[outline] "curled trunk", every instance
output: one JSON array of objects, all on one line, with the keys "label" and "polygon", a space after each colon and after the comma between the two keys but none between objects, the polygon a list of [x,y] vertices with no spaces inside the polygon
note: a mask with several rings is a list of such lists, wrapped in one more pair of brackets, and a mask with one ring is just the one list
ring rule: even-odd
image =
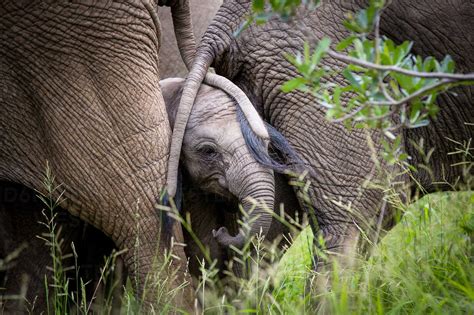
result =
[{"label": "curled trunk", "polygon": [[246,240],[260,233],[264,236],[268,233],[272,220],[272,214],[274,205],[275,191],[274,175],[272,170],[262,166],[252,159],[250,154],[246,146],[242,146],[235,154],[237,156],[236,163],[230,166],[227,178],[230,192],[238,198],[242,206],[245,213],[242,226],[239,233],[235,236],[231,236],[225,227],[213,232],[214,236],[219,244],[225,246],[234,246],[241,249],[245,244]]}]

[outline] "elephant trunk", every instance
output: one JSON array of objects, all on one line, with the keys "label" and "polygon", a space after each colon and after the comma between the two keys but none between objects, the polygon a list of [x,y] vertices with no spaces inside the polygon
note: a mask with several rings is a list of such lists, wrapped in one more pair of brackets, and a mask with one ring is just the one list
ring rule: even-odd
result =
[{"label": "elephant trunk", "polygon": [[231,81],[219,75],[207,72],[214,59],[214,55],[211,49],[201,47],[196,53],[196,47],[188,1],[184,0],[181,1],[175,1],[171,5],[173,21],[178,46],[183,60],[190,72],[186,80],[176,118],[172,138],[168,168],[167,183],[169,196],[174,197],[176,193],[178,168],[181,149],[184,134],[189,117],[200,86],[203,81],[209,85],[222,90],[230,95],[236,102],[241,109],[248,122],[250,127],[259,138],[266,139],[270,138],[263,122],[247,96]]},{"label": "elephant trunk", "polygon": [[191,70],[186,80],[177,114],[173,131],[168,168],[168,173],[167,184],[169,197],[174,197],[176,192],[177,178],[179,159],[185,130],[192,108],[195,99],[200,86],[203,81],[209,85],[221,89],[230,95],[236,102],[242,111],[249,124],[250,127],[258,137],[265,140],[269,140],[269,136],[264,124],[257,112],[248,98],[236,85],[226,78],[207,72],[212,62],[211,54],[202,54],[195,59]]},{"label": "elephant trunk", "polygon": [[180,0],[171,5],[171,10],[174,29],[175,35],[180,53],[182,59],[185,64],[187,69],[190,70],[195,56],[196,50],[196,44],[189,5],[189,0]]},{"label": "elephant trunk", "polygon": [[[242,248],[248,238],[259,234],[266,235],[271,225],[275,194],[275,190],[274,175],[272,170],[262,166],[255,161],[250,161],[250,158],[241,158],[235,167],[231,166],[228,178],[229,191],[238,197],[245,213],[243,221],[243,226],[236,236],[231,236],[224,227],[213,233],[218,243],[223,246],[228,246],[232,245],[238,248]],[[245,147],[243,154],[237,154],[242,157],[249,153]],[[247,165],[242,170],[242,165]]]}]

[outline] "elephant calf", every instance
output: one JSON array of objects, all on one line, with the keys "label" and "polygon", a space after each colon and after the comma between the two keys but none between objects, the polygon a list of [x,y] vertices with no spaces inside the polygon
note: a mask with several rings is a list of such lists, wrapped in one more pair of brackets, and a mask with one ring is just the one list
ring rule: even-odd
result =
[{"label": "elephant calf", "polygon": [[[248,217],[248,221],[258,217],[250,226],[250,235],[257,234],[261,230],[263,234],[267,233],[271,224],[272,214],[264,208],[273,209],[274,201],[274,177],[272,169],[260,164],[252,152],[267,151],[267,144],[258,141],[250,143],[251,147],[246,143],[241,126],[245,126],[242,115],[239,115],[238,109],[233,100],[222,91],[203,84],[200,90],[187,125],[182,150],[181,161],[194,186],[227,200],[238,200],[243,206],[245,211],[252,210]],[[171,78],[160,82],[171,126],[173,127],[185,79]],[[239,247],[243,246],[245,239],[244,232],[240,231],[236,236],[232,236],[223,228],[214,233],[217,240],[223,246],[233,245]],[[255,208],[254,201],[259,201]]]},{"label": "elephant calf", "polygon": [[[190,213],[193,231],[201,241],[210,248],[210,257],[218,260],[218,267],[222,269],[227,253],[226,249],[229,245],[242,246],[245,241],[244,234],[237,225],[238,203],[242,203],[244,210],[248,211],[253,205],[249,198],[263,201],[267,208],[273,210],[275,202],[275,190],[278,194],[276,206],[284,202],[286,211],[292,216],[299,205],[292,189],[287,183],[285,176],[280,174],[273,174],[271,160],[268,155],[267,145],[249,139],[251,132],[234,101],[225,93],[220,90],[203,84],[200,89],[188,123],[183,141],[181,159],[183,210]],[[257,233],[261,230],[268,240],[273,240],[288,230],[272,218],[272,213],[258,206],[248,216],[249,220],[258,215],[258,219],[251,225],[250,235]],[[173,126],[184,83],[184,79],[170,78],[160,82],[171,126]],[[188,234],[186,252],[188,257],[204,257],[200,250]],[[199,274],[198,260],[191,259],[190,270],[193,275]],[[234,238],[230,233],[239,233]],[[261,163],[265,158],[268,163]]]}]

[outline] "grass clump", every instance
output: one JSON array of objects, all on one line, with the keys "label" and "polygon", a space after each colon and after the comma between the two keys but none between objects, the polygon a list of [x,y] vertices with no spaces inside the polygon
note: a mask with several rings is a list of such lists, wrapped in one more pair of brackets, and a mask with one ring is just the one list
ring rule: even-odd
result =
[{"label": "grass clump", "polygon": [[[231,278],[223,287],[216,278],[210,286],[209,271],[203,270],[207,284],[203,310],[205,314],[312,314],[322,311],[332,314],[474,314],[474,253],[472,243],[474,239],[474,194],[470,192],[451,192],[428,195],[409,206],[400,223],[383,238],[379,244],[374,245],[369,258],[357,258],[351,267],[342,268],[334,264],[331,273],[330,286],[316,293],[310,289],[320,275],[312,271],[313,236],[310,228],[306,227],[295,240],[292,246],[281,255],[276,254],[270,262],[264,259],[252,265],[248,279]],[[272,249],[259,246],[257,239],[253,244],[260,257],[272,257]]]},{"label": "grass clump", "polygon": [[360,312],[383,313],[387,311],[398,313],[411,313],[424,314],[428,313],[447,314],[474,313],[474,285],[473,251],[472,242],[474,235],[471,228],[474,218],[474,194],[466,192],[464,193],[440,193],[426,196],[411,206],[401,221],[383,240],[366,263],[362,265],[361,272],[366,279],[355,298]]},{"label": "grass clump", "polygon": [[[374,245],[369,258],[357,258],[351,267],[342,268],[333,264],[330,286],[316,293],[310,289],[320,275],[312,271],[313,237],[310,227],[306,227],[295,240],[290,248],[280,255],[273,252],[274,248],[262,246],[259,240],[254,240],[253,245],[258,254],[254,254],[248,279],[243,279],[230,276],[224,284],[214,276],[212,269],[202,269],[203,275],[200,286],[204,314],[314,314],[321,311],[332,314],[474,314],[474,253],[472,243],[474,239],[474,194],[470,192],[451,192],[428,195],[409,206],[400,223],[385,236],[379,244]],[[256,257],[268,257],[258,261]]]},{"label": "grass clump", "polygon": [[[371,256],[366,260],[359,260],[353,268],[342,270],[335,265],[332,273],[331,289],[321,293],[316,299],[327,307],[332,314],[474,314],[474,253],[472,243],[474,239],[474,194],[470,192],[452,193],[438,193],[426,196],[410,206],[399,224],[385,236],[379,244],[374,246]],[[292,284],[287,286],[289,292],[281,293],[284,297],[293,296],[292,300],[284,299],[285,303],[299,305],[301,298],[291,290],[297,287],[301,295],[301,288],[309,279],[297,278],[292,273],[283,280]],[[301,249],[293,252],[289,250],[282,259],[289,264],[310,253],[310,246],[302,247],[298,239],[293,246]]]}]

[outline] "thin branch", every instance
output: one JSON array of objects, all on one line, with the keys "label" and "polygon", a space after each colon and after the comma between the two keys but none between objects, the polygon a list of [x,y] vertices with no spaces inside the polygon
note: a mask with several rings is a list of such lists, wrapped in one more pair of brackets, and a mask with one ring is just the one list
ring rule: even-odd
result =
[{"label": "thin branch", "polygon": [[392,66],[380,65],[373,63],[361,60],[336,52],[332,50],[328,50],[327,53],[330,56],[345,63],[357,65],[365,68],[377,70],[382,71],[390,71],[402,74],[409,76],[423,78],[431,78],[446,79],[460,81],[474,81],[474,73],[462,74],[456,74],[437,72],[420,72],[404,69],[396,66]]},{"label": "thin branch", "polygon": [[376,228],[376,232],[374,240],[373,239],[374,243],[377,243],[379,239],[380,233],[382,229],[382,226],[385,215],[385,213],[387,205],[387,202],[384,198],[383,202],[377,223]]},{"label": "thin branch", "polygon": [[414,93],[407,96],[397,101],[393,102],[389,101],[385,102],[381,101],[382,102],[371,102],[370,105],[379,106],[399,106],[408,103],[414,99],[420,97],[429,92],[447,84],[452,83],[456,81],[455,79],[444,79],[439,81],[434,84],[427,86],[419,90]]},{"label": "thin branch", "polygon": [[385,129],[385,131],[392,132],[392,131],[396,131],[403,127],[407,127],[410,128],[410,125],[405,123],[400,123]]},{"label": "thin branch", "polygon": [[389,100],[391,102],[395,102],[397,101],[393,98],[391,96],[388,92],[383,83],[383,81],[379,81],[379,85],[385,98]]},{"label": "thin branch", "polygon": [[[409,95],[408,96],[397,101],[379,102],[372,102],[366,103],[356,109],[352,112],[340,118],[331,120],[333,122],[342,122],[355,116],[361,111],[368,106],[390,106],[397,107],[402,106],[408,103],[414,99],[423,96],[423,95],[444,85],[455,82],[455,80],[445,79],[446,80],[441,80],[434,84],[421,89],[414,93]],[[381,119],[389,116],[394,113],[395,113],[395,109],[393,109],[386,114],[376,117],[372,117],[364,120],[360,118],[358,121],[372,120]]]},{"label": "thin branch", "polygon": [[330,120],[333,122],[337,122],[336,123],[345,121],[346,120],[352,118],[358,114],[361,111],[368,106],[366,105],[368,104],[364,104],[352,112],[340,118]]},{"label": "thin branch", "polygon": [[377,116],[368,117],[360,118],[355,118],[354,121],[361,122],[365,121],[369,121],[380,120],[388,117],[391,116],[396,113],[396,111],[395,109],[391,109],[391,110],[384,114]]},{"label": "thin branch", "polygon": [[379,49],[380,39],[380,32],[379,28],[380,24],[380,12],[378,15],[377,13],[375,18],[375,22],[374,37],[375,35],[374,44],[374,48],[376,57],[375,61],[376,59],[377,65],[380,61],[380,53]]}]

